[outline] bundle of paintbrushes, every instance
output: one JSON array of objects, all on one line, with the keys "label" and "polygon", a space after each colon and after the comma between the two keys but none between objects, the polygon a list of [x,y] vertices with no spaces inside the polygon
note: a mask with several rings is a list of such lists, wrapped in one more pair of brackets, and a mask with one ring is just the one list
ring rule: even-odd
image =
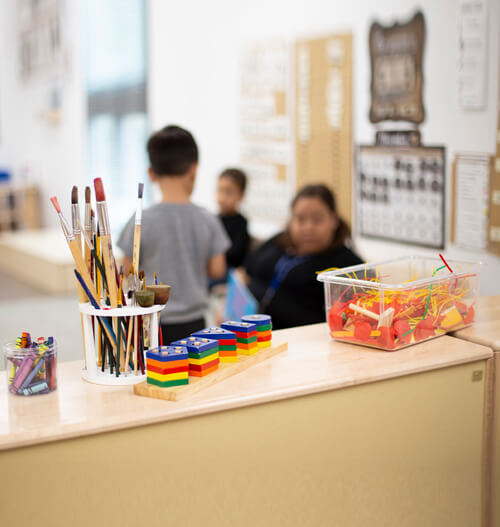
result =
[{"label": "bundle of paintbrushes", "polygon": [[[81,224],[78,200],[78,190],[74,186],[71,197],[71,208],[72,218],[71,225],[64,217],[56,197],[50,198],[59,216],[61,226],[75,263],[75,275],[78,285],[80,306],[89,304],[93,307],[91,332],[85,329],[85,311],[81,306],[86,369],[91,371],[95,365],[90,363],[89,351],[101,372],[106,372],[116,377],[132,373],[145,373],[144,351],[145,347],[144,335],[151,322],[147,317],[153,316],[151,311],[145,312],[135,305],[145,287],[145,278],[143,273],[139,274],[139,263],[143,185],[139,183],[134,238],[133,262],[129,275],[125,281],[123,266],[118,270],[113,251],[107,205],[102,180],[97,177],[94,182],[97,217],[97,223],[91,204],[91,188],[85,187],[85,208],[84,225]],[[97,310],[103,313],[97,315]],[[150,306],[154,303],[154,296]]]},{"label": "bundle of paintbrushes", "polygon": [[56,343],[52,336],[47,339],[41,337],[33,342],[29,333],[23,332],[22,336],[18,337],[15,343],[9,343],[4,346],[8,384],[8,389],[12,394],[28,396],[48,393],[56,389],[56,364],[57,360]]}]

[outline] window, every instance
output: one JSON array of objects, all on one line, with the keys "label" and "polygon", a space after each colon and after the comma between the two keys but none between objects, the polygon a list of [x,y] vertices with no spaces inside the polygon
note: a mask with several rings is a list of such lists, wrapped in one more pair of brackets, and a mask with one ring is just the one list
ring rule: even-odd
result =
[{"label": "window", "polygon": [[[91,182],[96,176],[103,179],[107,196],[111,226],[114,232],[118,232],[135,211],[138,182],[144,182],[147,176],[147,159],[145,149],[148,133],[148,124],[146,104],[147,57],[146,42],[146,0],[86,0],[83,4],[85,9],[84,30],[85,74],[88,110],[87,141],[88,177]],[[146,192],[145,201],[149,198]]]}]

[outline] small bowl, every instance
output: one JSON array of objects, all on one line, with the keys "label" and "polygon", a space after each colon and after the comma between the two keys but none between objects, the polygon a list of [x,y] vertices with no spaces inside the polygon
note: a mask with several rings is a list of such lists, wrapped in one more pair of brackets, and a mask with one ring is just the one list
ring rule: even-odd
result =
[{"label": "small bowl", "polygon": [[154,292],[153,291],[143,290],[141,290],[136,292],[135,294],[137,302],[141,307],[150,307],[154,304],[155,296]]},{"label": "small bowl", "polygon": [[147,285],[146,290],[154,292],[154,303],[162,305],[167,303],[169,299],[171,291],[171,285]]}]

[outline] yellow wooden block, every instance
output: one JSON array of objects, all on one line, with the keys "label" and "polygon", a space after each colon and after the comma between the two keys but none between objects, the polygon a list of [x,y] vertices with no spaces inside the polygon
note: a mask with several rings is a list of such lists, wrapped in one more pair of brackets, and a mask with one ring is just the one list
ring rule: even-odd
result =
[{"label": "yellow wooden block", "polygon": [[264,341],[262,342],[258,342],[258,347],[259,349],[269,347],[271,347],[272,343],[272,341]]},{"label": "yellow wooden block", "polygon": [[238,362],[238,357],[236,356],[226,357],[228,356],[221,356],[220,358],[220,362],[223,363],[229,363]]},{"label": "yellow wooden block", "polygon": [[238,353],[242,355],[249,356],[253,355],[258,352],[259,348],[260,347],[256,346],[252,348],[247,350],[243,349],[238,349]]},{"label": "yellow wooden block", "polygon": [[441,328],[445,329],[449,329],[455,327],[463,322],[463,318],[456,306],[448,310],[445,314],[444,312],[444,317],[440,324]]},{"label": "yellow wooden block", "polygon": [[197,359],[189,358],[189,364],[202,365],[212,361],[218,358],[219,358],[219,356],[218,352],[215,353],[201,359]]},{"label": "yellow wooden block", "polygon": [[331,332],[332,337],[336,338],[345,337],[353,337],[354,335],[354,331],[346,331],[338,330],[340,331],[335,331]]},{"label": "yellow wooden block", "polygon": [[167,381],[184,379],[188,378],[188,372],[180,372],[166,375],[157,373],[152,371],[148,371],[147,373],[147,377],[160,381]]}]

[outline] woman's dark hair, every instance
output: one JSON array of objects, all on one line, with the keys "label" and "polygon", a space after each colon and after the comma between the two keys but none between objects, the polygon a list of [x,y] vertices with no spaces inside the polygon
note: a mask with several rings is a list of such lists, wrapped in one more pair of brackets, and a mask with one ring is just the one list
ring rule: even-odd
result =
[{"label": "woman's dark hair", "polygon": [[[338,224],[332,240],[329,250],[334,249],[344,244],[351,234],[349,226],[343,219],[338,216],[335,197],[332,191],[325,184],[310,184],[303,187],[297,193],[291,203],[291,207],[292,211],[299,200],[303,198],[315,198],[321,201],[333,214],[337,215],[338,220]],[[293,247],[288,230],[277,239],[279,243],[287,248]]]},{"label": "woman's dark hair", "polygon": [[158,177],[169,176],[181,176],[187,173],[190,168],[193,164],[198,162],[198,149],[195,140],[190,132],[178,126],[173,125],[169,125],[153,134],[149,139],[147,145],[147,149],[152,170]]},{"label": "woman's dark hair", "polygon": [[239,189],[242,195],[244,195],[246,189],[247,183],[247,177],[245,173],[241,170],[237,168],[227,168],[219,175],[219,179],[224,177],[230,179]]}]

